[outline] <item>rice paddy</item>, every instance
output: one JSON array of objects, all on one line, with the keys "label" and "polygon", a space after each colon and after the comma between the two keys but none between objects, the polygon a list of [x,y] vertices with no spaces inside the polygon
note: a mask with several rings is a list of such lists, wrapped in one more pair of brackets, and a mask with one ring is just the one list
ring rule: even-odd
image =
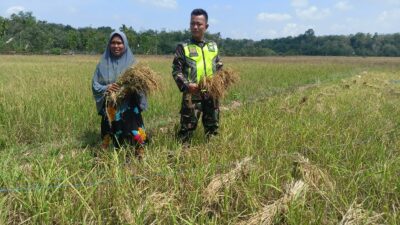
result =
[{"label": "rice paddy", "polygon": [[220,135],[206,142],[201,126],[197,130],[190,148],[184,148],[173,138],[178,125],[181,96],[171,76],[172,57],[136,56],[139,60],[158,74],[161,88],[149,96],[149,109],[143,113],[147,131],[152,137],[141,162],[129,156],[131,149],[100,151],[100,121],[91,92],[91,79],[99,56],[0,56],[0,224],[400,224],[400,189],[400,58],[310,57],[223,58],[224,65],[241,75],[240,79],[225,92],[221,108]]}]

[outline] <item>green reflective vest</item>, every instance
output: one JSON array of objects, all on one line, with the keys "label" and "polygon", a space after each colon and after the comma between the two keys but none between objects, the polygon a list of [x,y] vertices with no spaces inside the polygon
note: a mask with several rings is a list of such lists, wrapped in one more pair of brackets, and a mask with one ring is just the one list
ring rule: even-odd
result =
[{"label": "green reflective vest", "polygon": [[187,43],[183,44],[184,53],[186,58],[186,68],[184,72],[190,82],[194,82],[199,83],[204,76],[212,76],[216,71],[216,59],[218,55],[218,48],[215,42],[209,41],[211,42],[206,42],[202,48],[195,44]]}]

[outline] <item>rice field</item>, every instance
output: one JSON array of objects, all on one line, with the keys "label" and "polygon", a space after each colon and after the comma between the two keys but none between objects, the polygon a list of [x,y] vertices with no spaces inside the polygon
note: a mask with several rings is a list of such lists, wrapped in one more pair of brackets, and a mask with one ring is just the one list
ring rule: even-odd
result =
[{"label": "rice field", "polygon": [[197,129],[191,149],[184,148],[173,138],[179,124],[180,94],[172,78],[171,69],[172,57],[137,56],[138,59],[160,75],[160,89],[149,97],[149,109],[143,114],[147,130],[152,136],[152,142],[147,147],[144,160],[140,162],[133,158],[130,149],[100,151],[100,118],[97,114],[91,91],[91,77],[100,56],[0,56],[0,224],[348,224],[400,224],[400,58],[312,57],[223,58],[224,66],[239,73],[241,79],[229,89],[222,101],[220,135],[206,143],[201,126]]}]

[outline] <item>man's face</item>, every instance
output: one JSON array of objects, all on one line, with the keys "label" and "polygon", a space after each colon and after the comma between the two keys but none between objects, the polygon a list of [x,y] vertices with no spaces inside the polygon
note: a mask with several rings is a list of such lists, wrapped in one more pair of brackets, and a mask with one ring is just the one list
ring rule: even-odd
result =
[{"label": "man's face", "polygon": [[203,15],[199,15],[197,16],[192,14],[190,24],[190,28],[193,39],[197,40],[198,41],[202,41],[205,33],[208,27],[208,25],[206,22],[205,16]]},{"label": "man's face", "polygon": [[124,51],[125,47],[122,39],[119,35],[115,35],[111,40],[110,45],[110,50],[113,56],[118,57],[122,55]]}]

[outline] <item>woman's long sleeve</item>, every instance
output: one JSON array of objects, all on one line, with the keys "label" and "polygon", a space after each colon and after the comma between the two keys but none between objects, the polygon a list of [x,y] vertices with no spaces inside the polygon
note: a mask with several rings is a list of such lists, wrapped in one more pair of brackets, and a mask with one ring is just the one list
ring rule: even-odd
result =
[{"label": "woman's long sleeve", "polygon": [[92,83],[92,89],[93,95],[95,99],[96,103],[97,112],[100,114],[104,104],[104,94],[107,89],[107,85],[101,83],[104,83],[104,80],[101,80],[102,78],[101,74],[100,74],[98,66],[97,65],[95,72],[93,76]]}]

